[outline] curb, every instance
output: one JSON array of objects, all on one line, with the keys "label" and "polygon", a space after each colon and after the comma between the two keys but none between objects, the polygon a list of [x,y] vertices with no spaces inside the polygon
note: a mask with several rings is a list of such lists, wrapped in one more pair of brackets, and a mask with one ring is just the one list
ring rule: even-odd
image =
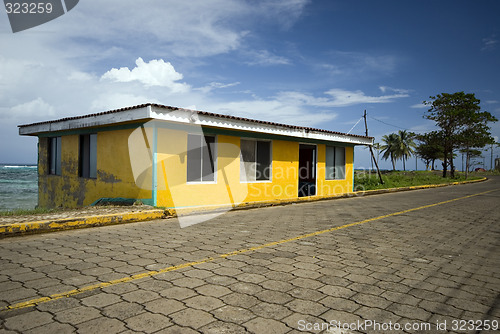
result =
[{"label": "curb", "polygon": [[439,184],[425,185],[418,186],[402,187],[395,188],[379,189],[360,191],[350,193],[356,196],[362,196],[380,194],[398,192],[414,190],[426,189],[443,187],[450,186],[466,184],[473,183],[482,182],[488,180],[487,176],[476,180],[469,180],[457,182]]},{"label": "curb", "polygon": [[[0,239],[7,237],[67,230],[128,223],[175,217],[175,213],[167,212],[170,210],[155,209],[143,211],[80,217],[74,218],[58,219],[0,225]],[[306,197],[289,200],[278,200],[253,203],[242,203],[231,209],[235,210],[242,210],[273,206],[290,205],[288,204],[310,202],[380,194],[443,187],[453,185],[457,185],[487,181],[486,176],[482,179],[440,184],[405,187],[360,191],[343,194],[335,196],[323,197]],[[200,214],[208,212],[194,212],[191,214]],[[218,210],[209,210],[210,214]]]},{"label": "curb", "polygon": [[0,238],[11,236],[50,232],[56,231],[101,226],[143,221],[164,218],[165,215],[164,210],[158,209],[152,210],[134,212],[127,212],[123,213],[102,215],[78,217],[74,218],[58,219],[30,222],[7,224],[0,225]]}]

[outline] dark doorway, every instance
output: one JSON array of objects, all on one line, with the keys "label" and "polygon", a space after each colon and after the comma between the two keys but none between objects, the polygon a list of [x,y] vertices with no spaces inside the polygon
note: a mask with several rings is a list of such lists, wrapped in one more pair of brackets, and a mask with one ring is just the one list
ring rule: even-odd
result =
[{"label": "dark doorway", "polygon": [[299,183],[298,196],[301,197],[308,196],[312,196],[316,195],[316,145],[299,144],[299,169],[298,173]]}]

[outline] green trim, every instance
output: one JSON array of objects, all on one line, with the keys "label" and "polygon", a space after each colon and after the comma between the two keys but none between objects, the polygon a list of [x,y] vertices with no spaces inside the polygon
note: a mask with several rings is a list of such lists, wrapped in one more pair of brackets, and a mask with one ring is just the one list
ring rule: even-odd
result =
[{"label": "green trim", "polygon": [[[204,126],[202,127],[204,134],[224,135],[243,138],[251,138],[258,139],[277,140],[288,141],[304,143],[323,144],[335,145],[336,144],[347,147],[354,147],[356,144],[323,140],[304,138],[300,138],[291,136],[268,134],[249,131],[225,129]],[[160,122],[158,127],[160,128],[184,131],[188,132],[192,132],[193,128],[199,128],[199,125],[191,125],[166,122]]]},{"label": "green trim", "polygon": [[158,133],[156,123],[156,121],[153,125],[153,137],[152,158],[152,194],[153,206],[156,206],[157,202],[157,141]]},{"label": "green trim", "polygon": [[76,129],[59,131],[51,132],[46,132],[38,134],[38,137],[47,137],[62,136],[73,135],[90,134],[100,132],[109,131],[113,131],[129,129],[135,129],[140,127],[148,122],[141,122],[121,124],[117,125],[107,126],[92,127],[86,128],[80,128]]}]

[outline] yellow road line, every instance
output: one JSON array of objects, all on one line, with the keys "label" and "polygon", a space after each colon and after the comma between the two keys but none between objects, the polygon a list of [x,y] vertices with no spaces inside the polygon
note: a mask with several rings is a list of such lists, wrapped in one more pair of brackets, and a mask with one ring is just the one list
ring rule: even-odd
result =
[{"label": "yellow road line", "polygon": [[364,224],[382,219],[407,213],[424,209],[449,203],[489,193],[499,189],[495,189],[466,196],[431,204],[396,212],[389,214],[371,218],[360,221],[302,235],[287,239],[272,242],[249,248],[239,250],[206,258],[198,261],[189,262],[174,266],[167,267],[156,271],[151,271],[142,273],[92,285],[40,298],[1,307],[0,311],[4,311],[24,308],[33,306],[50,301],[73,296],[84,292],[98,289],[117,284],[136,280],[189,267],[213,261],[219,258],[227,258],[236,255],[282,244],[331,232],[346,228]]}]

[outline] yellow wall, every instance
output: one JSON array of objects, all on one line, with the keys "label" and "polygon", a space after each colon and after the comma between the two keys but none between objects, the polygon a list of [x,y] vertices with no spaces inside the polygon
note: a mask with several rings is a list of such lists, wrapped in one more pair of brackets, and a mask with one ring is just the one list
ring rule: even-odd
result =
[{"label": "yellow wall", "polygon": [[[240,136],[217,135],[217,167],[216,182],[194,183],[186,183],[187,176],[186,153],[188,131],[161,127],[157,129],[157,161],[156,168],[157,190],[157,206],[189,210],[208,209],[226,206],[238,206],[247,203],[295,200],[298,195],[298,173],[299,141],[272,140],[272,173],[271,180],[245,183],[240,182]],[[88,205],[101,198],[110,197],[119,197],[151,200],[153,132],[152,128],[141,128],[97,132],[97,179],[86,179],[78,176],[79,134],[62,136],[62,176],[47,175],[47,138],[39,138],[39,206],[44,207],[76,207]],[[352,191],[353,169],[353,147],[346,147],[346,180],[325,181],[325,144],[317,144],[317,197],[333,196]]]},{"label": "yellow wall", "polygon": [[101,198],[110,197],[139,198],[151,198],[151,190],[142,189],[137,186],[131,171],[128,149],[126,143],[131,130],[99,131],[97,137],[97,179],[82,178],[78,176],[79,142],[79,135],[61,135],[61,175],[48,175],[48,138],[39,137],[39,195],[38,202],[40,207],[77,207],[86,206]]}]

